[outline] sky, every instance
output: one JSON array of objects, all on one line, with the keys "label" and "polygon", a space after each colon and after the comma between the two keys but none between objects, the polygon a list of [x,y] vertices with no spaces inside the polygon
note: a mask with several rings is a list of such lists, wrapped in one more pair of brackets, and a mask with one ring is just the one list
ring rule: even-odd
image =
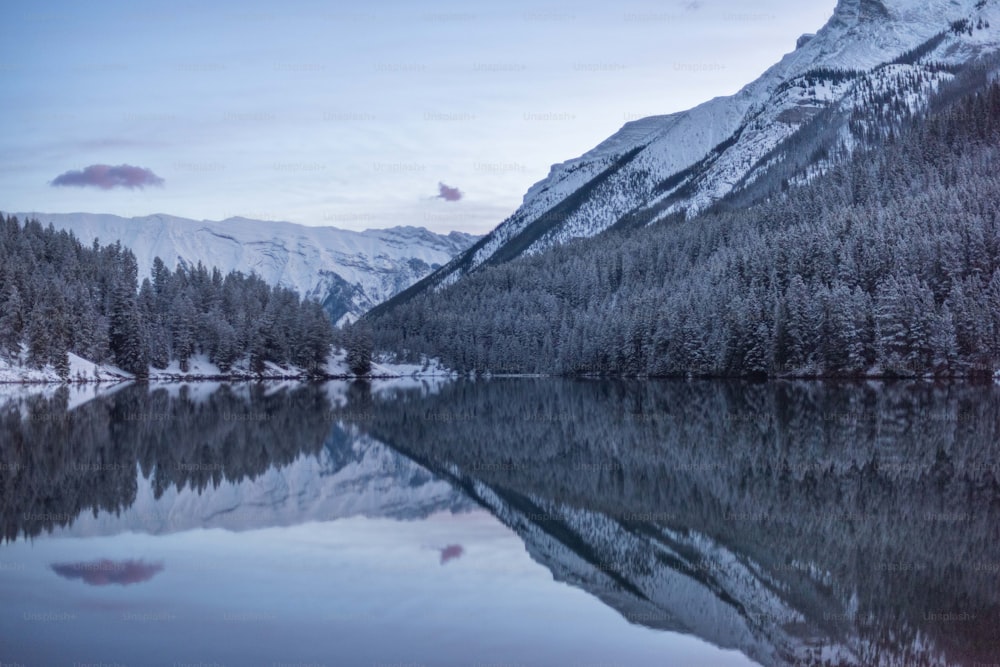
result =
[{"label": "sky", "polygon": [[110,1],[93,3],[6,0],[0,12],[8,37],[0,47],[0,211],[111,213],[130,217],[161,213],[211,221],[238,216],[360,230],[405,225],[485,234],[515,210],[529,186],[547,176],[551,165],[582,155],[632,119],[684,110],[716,96],[733,94],[794,48],[798,35],[818,30],[831,15],[836,1],[760,0],[750,5],[739,0],[509,1],[486,5],[455,0],[342,2],[300,0],[160,4]]}]

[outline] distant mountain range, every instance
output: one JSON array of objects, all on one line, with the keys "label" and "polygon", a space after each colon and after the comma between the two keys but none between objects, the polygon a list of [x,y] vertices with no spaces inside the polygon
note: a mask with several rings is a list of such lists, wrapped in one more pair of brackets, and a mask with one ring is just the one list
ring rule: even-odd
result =
[{"label": "distant mountain range", "polygon": [[76,213],[58,214],[32,212],[15,214],[20,218],[31,218],[71,231],[88,246],[96,238],[103,244],[119,241],[136,255],[140,280],[149,276],[154,258],[160,257],[172,270],[176,265],[218,267],[224,274],[230,271],[255,272],[268,283],[294,289],[302,296],[320,301],[335,322],[354,319],[441,266],[475,242],[478,237],[456,231],[443,236],[418,227],[399,227],[359,232],[329,227],[311,227],[285,222],[231,218],[221,221],[200,221],[161,214],[131,218],[105,214]]}]

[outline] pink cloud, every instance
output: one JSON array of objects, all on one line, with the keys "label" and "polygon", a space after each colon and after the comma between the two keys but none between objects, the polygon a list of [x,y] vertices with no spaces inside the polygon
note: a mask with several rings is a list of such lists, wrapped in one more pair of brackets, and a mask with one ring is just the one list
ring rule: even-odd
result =
[{"label": "pink cloud", "polygon": [[58,564],[51,564],[51,569],[61,577],[72,580],[78,579],[92,586],[103,586],[115,584],[124,586],[148,581],[165,568],[161,563],[146,563],[140,560],[114,561],[107,558],[95,561]]},{"label": "pink cloud", "polygon": [[441,555],[440,560],[441,565],[445,565],[450,561],[460,558],[464,553],[464,548],[460,545],[450,545],[440,550]]},{"label": "pink cloud", "polygon": [[132,189],[150,186],[162,186],[165,181],[149,169],[125,164],[114,166],[98,164],[88,166],[81,170],[71,170],[57,176],[50,184],[55,187],[61,186],[94,187],[106,190],[121,187]]},{"label": "pink cloud", "polygon": [[457,188],[449,186],[443,183],[439,182],[438,186],[439,188],[439,193],[437,197],[446,201],[458,201],[462,199],[463,193]]}]

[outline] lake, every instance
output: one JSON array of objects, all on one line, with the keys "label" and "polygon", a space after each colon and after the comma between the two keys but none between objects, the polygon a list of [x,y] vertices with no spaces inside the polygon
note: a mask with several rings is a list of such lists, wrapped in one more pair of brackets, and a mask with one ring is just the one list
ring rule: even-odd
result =
[{"label": "lake", "polygon": [[990,384],[722,382],[499,379],[478,381],[377,383],[132,385],[100,390],[9,391],[0,408],[0,663],[26,665],[285,665],[626,667],[648,665],[990,665],[1000,660],[1000,386]]}]

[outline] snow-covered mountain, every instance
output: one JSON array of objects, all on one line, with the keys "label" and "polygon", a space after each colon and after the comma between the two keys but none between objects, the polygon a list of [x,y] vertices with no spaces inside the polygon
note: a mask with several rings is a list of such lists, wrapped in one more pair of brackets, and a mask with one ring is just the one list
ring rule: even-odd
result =
[{"label": "snow-covered mountain", "polygon": [[344,439],[332,436],[318,455],[303,455],[287,466],[271,466],[262,476],[236,481],[226,480],[209,492],[169,487],[157,497],[152,486],[140,479],[135,500],[130,506],[116,513],[82,513],[69,526],[58,530],[60,535],[87,536],[117,534],[125,530],[160,535],[202,528],[217,528],[234,531],[296,525],[312,521],[329,521],[358,516],[414,520],[439,512],[460,512],[472,510],[476,505],[446,482],[436,478],[422,467],[367,436],[353,434]]},{"label": "snow-covered mountain", "polygon": [[218,222],[199,221],[166,215],[126,218],[113,215],[80,213],[56,214],[31,212],[17,214],[19,218],[36,218],[44,224],[52,223],[56,228],[70,230],[86,245],[97,239],[104,244],[119,241],[134,252],[137,258],[140,278],[148,277],[155,257],[159,257],[171,268],[180,265],[193,266],[200,262],[209,267],[217,267],[225,273],[234,270],[256,273],[269,283],[294,289],[302,296],[321,301],[335,320],[356,317],[420,279],[470,246],[478,237],[458,232],[440,235],[418,227],[399,227],[359,232],[329,227],[310,227],[291,223],[234,218]]},{"label": "snow-covered mountain", "polygon": [[549,176],[529,189],[519,209],[487,236],[414,289],[447,285],[483,264],[503,262],[575,238],[592,236],[617,225],[649,224],[673,215],[689,216],[766,179],[793,182],[809,178],[873,134],[925,107],[941,85],[955,77],[956,68],[1000,50],[1000,1],[989,0],[840,0],[829,22],[815,34],[789,39],[797,48],[733,96],[715,98],[687,111],[633,121],[586,154],[552,167]]}]

